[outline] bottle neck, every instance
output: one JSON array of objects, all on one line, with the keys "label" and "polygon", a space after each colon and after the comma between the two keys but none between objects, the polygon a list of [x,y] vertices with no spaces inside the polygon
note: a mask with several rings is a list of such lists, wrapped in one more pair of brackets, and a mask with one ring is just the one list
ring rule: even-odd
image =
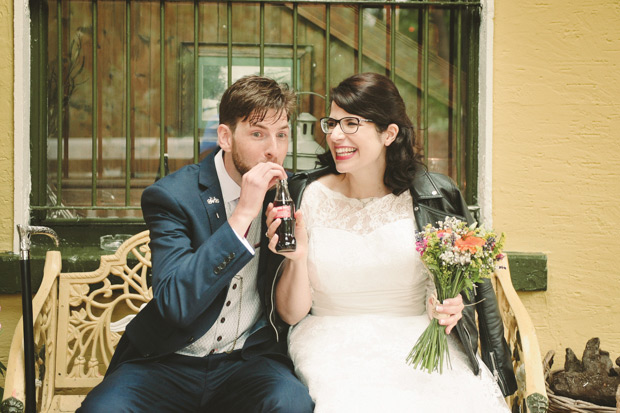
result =
[{"label": "bottle neck", "polygon": [[288,189],[287,181],[285,180],[278,180],[276,185],[276,189],[275,200],[278,201],[286,201],[291,200],[290,195]]}]

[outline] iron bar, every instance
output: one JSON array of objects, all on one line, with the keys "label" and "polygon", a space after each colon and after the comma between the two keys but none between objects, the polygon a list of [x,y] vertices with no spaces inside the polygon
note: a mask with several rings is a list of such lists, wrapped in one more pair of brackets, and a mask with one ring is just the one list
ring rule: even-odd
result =
[{"label": "iron bar", "polygon": [[63,178],[62,174],[63,154],[63,124],[64,90],[62,56],[62,0],[58,0],[57,5],[57,61],[57,146],[57,192],[56,205],[61,205],[62,195],[62,184]]},{"label": "iron bar", "polygon": [[326,15],[325,38],[325,79],[326,85],[325,98],[325,114],[327,115],[330,110],[330,87],[331,83],[330,66],[330,45],[331,41],[330,36],[331,5],[326,3],[325,9]]},{"label": "iron bar", "polygon": [[97,145],[98,141],[98,87],[97,89],[98,77],[97,67],[98,61],[98,49],[97,45],[98,41],[98,0],[93,0],[92,7],[92,65],[92,107],[91,111],[92,123],[92,153],[91,157],[92,165],[91,172],[92,176],[91,205],[97,205],[97,190],[98,168],[98,149]]},{"label": "iron bar", "polygon": [[390,67],[389,71],[390,75],[390,79],[395,82],[396,78],[396,16],[396,7],[393,3],[390,6],[390,30],[389,34],[390,38]]},{"label": "iron bar", "polygon": [[199,94],[200,86],[199,61],[199,32],[200,28],[199,11],[199,0],[194,0],[194,52],[193,58],[194,74],[194,113],[193,136],[193,157],[194,163],[197,163],[199,159],[199,145],[200,145],[198,133],[199,133],[199,121],[201,116]]},{"label": "iron bar", "polygon": [[[296,2],[293,6],[293,43],[292,76],[292,86],[294,91],[298,93],[298,64],[297,66],[298,53],[297,49],[298,45],[298,41],[297,37],[298,33],[298,5]],[[293,172],[297,172],[297,150],[298,146],[297,137],[297,117],[296,112],[293,112],[290,124],[293,125],[291,132],[291,136],[293,145],[292,152],[292,164]]]},{"label": "iron bar", "polygon": [[474,205],[478,203],[478,182],[477,178],[478,166],[478,121],[479,77],[474,75],[479,70],[479,42],[480,8],[473,8],[466,11],[468,30],[468,42],[465,50],[467,54],[468,58],[466,89],[466,110],[467,128],[466,151],[466,176],[465,197],[469,205]]},{"label": "iron bar", "polygon": [[139,206],[106,206],[99,205],[95,206],[32,206],[31,209],[34,210],[56,211],[59,210],[139,210],[142,208]]},{"label": "iron bar", "polygon": [[159,166],[160,176],[163,176],[165,172],[164,154],[166,153],[166,143],[165,130],[166,126],[165,109],[166,83],[165,74],[165,0],[161,0],[160,3],[160,131]]},{"label": "iron bar", "polygon": [[422,115],[424,151],[424,163],[428,165],[429,151],[429,140],[428,142],[429,135],[428,131],[429,125],[429,49],[429,9],[424,7],[423,16],[423,69],[423,76],[422,80],[423,88],[423,100],[422,104],[423,108]]},{"label": "iron bar", "polygon": [[462,156],[463,152],[461,144],[462,144],[461,129],[462,104],[461,99],[462,89],[461,85],[462,79],[461,75],[462,65],[462,48],[461,44],[462,38],[462,19],[461,10],[457,8],[456,13],[457,22],[456,61],[456,89],[454,106],[455,116],[456,159],[456,181],[460,186],[462,175]]},{"label": "iron bar", "polygon": [[363,21],[364,23],[363,14],[364,10],[361,4],[358,7],[358,24],[357,22],[358,28],[358,62],[357,72],[359,73],[363,72]]},{"label": "iron bar", "polygon": [[126,124],[125,171],[125,206],[130,205],[131,192],[131,152],[132,148],[131,125],[131,88],[132,84],[131,79],[131,0],[126,0],[126,48],[125,46],[126,57]]},{"label": "iron bar", "polygon": [[[409,0],[405,3],[400,3],[400,5],[415,7],[423,6],[442,7],[452,8],[461,7],[480,6],[482,1],[461,1],[463,2],[447,1],[419,0]],[[345,0],[276,0],[268,2],[274,4],[296,4],[320,4],[342,6],[350,6],[360,3],[359,1]],[[369,0],[362,3],[366,6],[385,6],[386,2],[385,0]],[[243,3],[259,3],[265,0],[243,0]],[[228,0],[227,3],[235,3],[239,0]],[[208,1],[206,2],[218,3],[218,1]]]},{"label": "iron bar", "polygon": [[259,59],[260,75],[262,76],[264,75],[265,55],[265,35],[264,31],[265,19],[265,3],[261,1],[260,6],[260,26],[259,31],[260,29],[259,39],[260,37],[259,44]]},{"label": "iron bar", "polygon": [[227,5],[227,28],[226,26],[227,32],[227,85],[229,88],[232,84],[232,69],[233,65],[232,46],[232,2],[228,2]]}]

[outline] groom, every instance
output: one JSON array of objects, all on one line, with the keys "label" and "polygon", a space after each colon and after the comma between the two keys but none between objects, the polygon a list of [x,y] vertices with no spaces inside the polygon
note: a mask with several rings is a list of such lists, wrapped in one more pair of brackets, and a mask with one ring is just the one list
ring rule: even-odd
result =
[{"label": "groom", "polygon": [[284,86],[266,77],[250,76],[238,80],[224,93],[220,105],[220,123],[217,130],[219,148],[197,165],[189,165],[151,185],[142,194],[142,211],[150,232],[153,269],[153,299],[130,323],[117,348],[103,382],[91,391],[77,412],[313,412],[313,405],[306,387],[297,380],[286,352],[286,337],[282,337],[272,320],[271,291],[273,280],[257,272],[267,246],[263,208],[269,200],[264,196],[277,180],[288,177],[282,166],[288,147],[289,127],[288,122],[295,103],[295,94]]}]

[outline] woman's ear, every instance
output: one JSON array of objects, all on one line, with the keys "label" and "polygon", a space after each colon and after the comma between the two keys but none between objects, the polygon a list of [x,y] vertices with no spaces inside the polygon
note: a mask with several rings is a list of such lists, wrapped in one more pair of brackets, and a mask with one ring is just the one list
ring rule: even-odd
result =
[{"label": "woman's ear", "polygon": [[390,146],[397,136],[399,131],[399,126],[393,123],[391,123],[383,133],[385,134],[385,138],[384,145],[386,146]]},{"label": "woman's ear", "polygon": [[227,125],[223,124],[219,124],[217,129],[218,141],[218,145],[223,151],[228,152],[232,152],[232,140],[233,138],[231,129]]}]

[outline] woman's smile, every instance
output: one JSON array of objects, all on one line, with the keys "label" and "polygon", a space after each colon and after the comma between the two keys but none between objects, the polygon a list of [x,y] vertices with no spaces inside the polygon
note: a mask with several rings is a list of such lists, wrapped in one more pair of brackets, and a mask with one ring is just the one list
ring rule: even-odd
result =
[{"label": "woman's smile", "polygon": [[335,147],[336,160],[340,161],[341,160],[346,160],[351,158],[357,151],[358,150],[354,147],[346,146],[337,146],[339,147]]}]

